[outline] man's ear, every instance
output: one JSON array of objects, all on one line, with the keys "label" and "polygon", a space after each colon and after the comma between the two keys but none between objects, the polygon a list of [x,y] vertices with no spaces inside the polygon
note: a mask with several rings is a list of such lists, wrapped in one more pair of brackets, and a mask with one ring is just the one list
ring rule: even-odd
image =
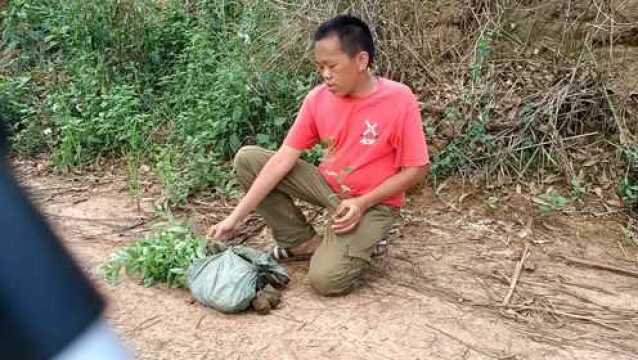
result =
[{"label": "man's ear", "polygon": [[360,51],[357,55],[357,62],[358,70],[362,72],[367,70],[369,66],[369,62],[370,60],[368,52],[364,51]]}]

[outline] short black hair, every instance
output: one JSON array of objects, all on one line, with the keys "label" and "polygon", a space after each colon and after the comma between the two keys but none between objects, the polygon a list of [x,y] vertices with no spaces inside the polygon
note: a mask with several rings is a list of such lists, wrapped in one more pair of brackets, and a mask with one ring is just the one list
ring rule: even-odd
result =
[{"label": "short black hair", "polygon": [[369,61],[368,65],[372,66],[375,56],[375,48],[372,34],[369,27],[364,21],[357,17],[352,15],[347,14],[337,16],[321,24],[316,31],[313,38],[314,42],[319,41],[331,36],[336,36],[339,38],[342,48],[351,58],[361,51],[366,51],[369,56]]}]

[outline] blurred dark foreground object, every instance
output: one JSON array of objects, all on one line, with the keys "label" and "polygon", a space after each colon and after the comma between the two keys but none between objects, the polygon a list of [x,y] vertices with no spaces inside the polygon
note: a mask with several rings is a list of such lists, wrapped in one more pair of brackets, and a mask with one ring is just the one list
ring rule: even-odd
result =
[{"label": "blurred dark foreground object", "polygon": [[58,359],[123,359],[128,357],[109,327],[101,318],[104,305],[103,301],[41,216],[34,208],[14,180],[6,156],[6,139],[0,122],[0,359],[46,359],[54,357]]}]

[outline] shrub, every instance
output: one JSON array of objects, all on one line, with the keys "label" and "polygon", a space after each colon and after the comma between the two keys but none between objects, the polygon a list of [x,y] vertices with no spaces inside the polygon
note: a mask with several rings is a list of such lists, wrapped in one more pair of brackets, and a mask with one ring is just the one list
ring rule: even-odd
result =
[{"label": "shrub", "polygon": [[234,188],[225,164],[243,144],[257,144],[274,149],[284,136],[303,97],[314,80],[305,69],[286,71],[266,65],[278,52],[280,39],[266,35],[283,20],[269,1],[194,1],[108,0],[96,2],[51,0],[19,1],[10,3],[3,26],[3,53],[9,61],[0,79],[0,99],[3,119],[11,124],[13,149],[25,153],[51,151],[59,167],[82,166],[102,157],[122,158],[128,160],[132,179],[137,179],[136,170],[142,162],[151,162],[165,187],[165,194],[172,203],[181,202],[191,194],[205,190],[230,191]]}]

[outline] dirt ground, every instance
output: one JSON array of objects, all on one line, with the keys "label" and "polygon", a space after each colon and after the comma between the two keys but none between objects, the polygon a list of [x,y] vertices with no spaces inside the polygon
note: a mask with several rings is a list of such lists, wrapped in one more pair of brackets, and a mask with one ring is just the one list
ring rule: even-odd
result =
[{"label": "dirt ground", "polygon": [[[515,193],[475,194],[456,185],[435,195],[428,189],[413,196],[404,214],[404,224],[393,236],[389,255],[374,264],[365,286],[344,298],[323,298],[313,294],[304,278],[307,264],[301,263],[289,266],[293,281],[283,295],[283,304],[268,317],[251,312],[228,316],[194,303],[186,289],[144,288],[129,278],[117,286],[110,286],[100,277],[98,269],[113,252],[149,232],[156,194],[150,185],[139,204],[129,196],[126,178],[113,175],[81,175],[60,177],[48,174],[35,164],[21,162],[17,164],[19,178],[62,239],[109,302],[107,317],[139,359],[516,359],[638,359],[638,278],[568,262],[564,256],[610,264],[638,273],[637,251],[627,241],[622,218],[608,206],[581,213],[541,215],[525,196]],[[530,248],[513,295],[506,306],[501,305],[526,244]],[[214,210],[224,208],[208,205],[184,213],[198,220],[220,217]],[[269,238],[267,232],[249,240],[251,245],[265,246]]]}]

